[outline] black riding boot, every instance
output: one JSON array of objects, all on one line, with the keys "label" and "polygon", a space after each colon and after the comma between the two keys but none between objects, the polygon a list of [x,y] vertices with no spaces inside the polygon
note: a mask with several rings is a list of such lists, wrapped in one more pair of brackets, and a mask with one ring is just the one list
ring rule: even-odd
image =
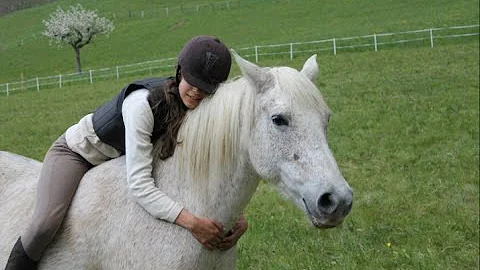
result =
[{"label": "black riding boot", "polygon": [[5,270],[33,270],[37,269],[37,266],[38,262],[33,260],[29,258],[25,251],[21,242],[20,237],[15,244],[10,254]]}]

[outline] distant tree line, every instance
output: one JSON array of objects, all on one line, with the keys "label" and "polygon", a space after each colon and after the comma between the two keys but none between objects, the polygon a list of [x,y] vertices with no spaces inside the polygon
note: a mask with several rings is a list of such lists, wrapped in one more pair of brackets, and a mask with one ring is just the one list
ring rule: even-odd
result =
[{"label": "distant tree line", "polygon": [[46,3],[54,2],[57,0],[0,0],[0,16],[3,16],[9,13],[24,9],[25,9],[37,6]]}]

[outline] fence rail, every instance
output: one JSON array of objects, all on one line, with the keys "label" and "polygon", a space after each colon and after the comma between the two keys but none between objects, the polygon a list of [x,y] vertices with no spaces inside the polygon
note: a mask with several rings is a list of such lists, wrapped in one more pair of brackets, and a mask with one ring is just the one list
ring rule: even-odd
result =
[{"label": "fence rail", "polygon": [[[326,39],[322,40],[265,45],[258,45],[247,47],[234,49],[245,58],[254,58],[257,63],[261,56],[266,56],[287,55],[291,59],[298,55],[315,52],[328,51],[336,55],[339,50],[354,50],[370,48],[376,51],[384,47],[401,44],[412,43],[423,45],[426,44],[432,48],[440,41],[446,39],[479,36],[479,31],[480,25],[470,25],[466,26],[460,26],[426,29],[393,33],[377,33],[369,35]],[[0,93],[4,93],[8,96],[11,93],[15,91],[31,89],[38,91],[42,88],[49,87],[56,87],[61,88],[66,85],[74,83],[82,82],[91,84],[95,81],[101,79],[114,79],[118,80],[122,76],[128,76],[134,74],[148,74],[152,75],[155,72],[163,70],[172,70],[176,62],[176,57],[118,66],[109,68],[95,69],[91,69],[82,73],[62,74],[44,77],[40,77],[9,83],[0,84]]]},{"label": "fence rail", "polygon": [[[217,10],[227,10],[233,8],[237,8],[241,3],[237,0],[232,0],[228,1],[217,2],[201,3],[188,3],[177,6],[154,7],[148,10],[128,10],[128,18],[146,18],[172,15],[180,12],[183,13],[199,12],[208,10],[212,11]],[[113,14],[113,17],[116,18],[116,14]]]}]

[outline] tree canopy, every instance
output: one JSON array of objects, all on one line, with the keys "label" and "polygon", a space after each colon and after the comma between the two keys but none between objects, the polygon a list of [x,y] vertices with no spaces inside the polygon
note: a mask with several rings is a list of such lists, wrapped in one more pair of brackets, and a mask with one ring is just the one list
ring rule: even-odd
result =
[{"label": "tree canopy", "polygon": [[98,34],[105,34],[107,35],[112,32],[114,28],[113,24],[109,19],[99,16],[96,11],[84,9],[80,4],[74,6],[70,6],[70,9],[66,11],[59,6],[55,12],[51,14],[49,20],[43,20],[46,29],[42,34],[49,38],[51,38],[57,45],[62,46],[63,43],[69,44],[75,51],[77,67],[77,71],[81,74],[80,55],[80,49],[91,42],[94,37]]}]

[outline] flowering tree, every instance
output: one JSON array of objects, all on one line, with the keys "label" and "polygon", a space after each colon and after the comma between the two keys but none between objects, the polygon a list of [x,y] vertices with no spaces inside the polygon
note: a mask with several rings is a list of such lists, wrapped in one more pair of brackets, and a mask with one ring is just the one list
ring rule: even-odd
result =
[{"label": "flowering tree", "polygon": [[52,39],[55,43],[61,47],[63,43],[69,44],[75,51],[77,72],[81,74],[80,50],[82,47],[90,43],[95,35],[100,34],[108,34],[113,31],[114,27],[112,22],[106,18],[97,16],[96,11],[86,10],[79,3],[75,6],[70,6],[70,10],[66,11],[59,7],[55,12],[51,14],[49,20],[43,20],[46,29],[42,34]]}]

